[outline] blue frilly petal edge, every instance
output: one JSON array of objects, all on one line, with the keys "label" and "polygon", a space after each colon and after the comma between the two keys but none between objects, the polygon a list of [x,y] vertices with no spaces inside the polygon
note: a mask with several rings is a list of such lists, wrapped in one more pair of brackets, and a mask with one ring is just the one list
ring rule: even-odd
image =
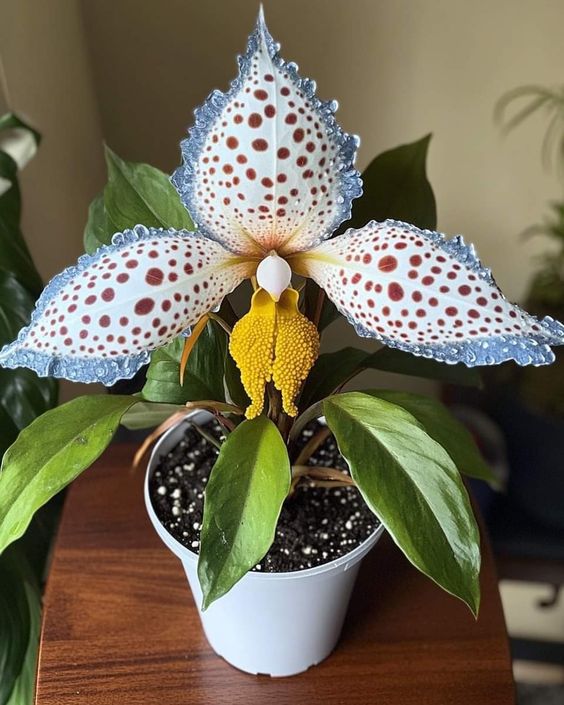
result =
[{"label": "blue frilly petal edge", "polygon": [[330,237],[340,224],[351,218],[352,201],[362,195],[362,180],[360,174],[353,166],[360,141],[357,136],[345,133],[336,120],[334,115],[338,107],[337,100],[321,101],[315,94],[316,85],[313,80],[299,77],[298,66],[293,62],[286,62],[277,54],[281,46],[274,41],[267,28],[261,7],[255,29],[249,38],[245,55],[238,57],[239,75],[231,82],[229,90],[225,93],[215,89],[200,107],[195,110],[195,124],[189,131],[189,136],[181,142],[183,162],[172,174],[171,181],[177,190],[184,205],[201,232],[211,239],[218,240],[217,235],[204,224],[199,222],[199,208],[195,202],[195,168],[207,137],[224,108],[240,90],[245,79],[250,72],[252,56],[259,50],[261,42],[265,43],[274,65],[280,69],[286,71],[292,81],[307,97],[311,101],[313,109],[317,112],[329,136],[339,149],[337,158],[341,165],[337,175],[340,180],[340,193],[337,198],[340,208],[326,232],[321,234],[310,246],[313,246]]},{"label": "blue frilly petal edge", "polygon": [[41,377],[49,377],[62,378],[77,382],[90,383],[100,383],[109,386],[121,379],[131,379],[141,367],[149,362],[151,351],[145,351],[129,356],[117,356],[110,358],[91,358],[60,355],[55,356],[44,352],[21,347],[29,332],[38,321],[53,298],[75,277],[106,255],[123,250],[126,246],[139,241],[172,236],[183,238],[201,237],[197,233],[181,230],[154,228],[137,225],[133,228],[115,234],[112,239],[112,244],[100,247],[94,254],[81,256],[75,265],[68,268],[54,277],[47,285],[38,299],[29,325],[23,328],[15,341],[3,347],[0,351],[0,367],[11,369],[23,367],[33,370]]},{"label": "blue frilly petal edge", "polygon": [[[376,339],[388,347],[398,349],[411,354],[449,364],[462,363],[469,367],[494,365],[513,360],[521,366],[531,365],[538,366],[553,363],[555,356],[549,345],[564,345],[564,324],[548,316],[541,320],[517,306],[515,307],[527,316],[531,322],[537,324],[541,330],[524,336],[512,334],[486,337],[454,343],[439,343],[420,345],[394,340],[368,329],[357,321],[345,310],[335,304],[340,312],[354,328],[357,334],[361,337]],[[384,221],[385,225],[408,230],[425,238],[467,267],[486,283],[497,287],[490,269],[481,264],[473,244],[466,244],[462,236],[447,238],[444,234],[427,230],[422,230],[410,224],[389,219]],[[350,229],[338,237],[354,236],[359,230]],[[378,223],[372,221],[364,227]]]}]

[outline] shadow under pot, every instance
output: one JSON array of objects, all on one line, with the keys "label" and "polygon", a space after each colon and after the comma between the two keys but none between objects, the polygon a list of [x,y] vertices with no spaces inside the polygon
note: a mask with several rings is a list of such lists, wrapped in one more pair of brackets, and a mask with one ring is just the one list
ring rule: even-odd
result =
[{"label": "shadow under pot", "polygon": [[[366,537],[355,546],[342,548],[342,555],[312,567],[282,572],[264,572],[269,565],[269,553],[261,562],[262,572],[255,570],[248,573],[225,595],[217,600],[205,611],[201,611],[202,593],[197,573],[197,541],[187,532],[174,531],[161,510],[159,499],[171,489],[154,481],[163,462],[183,446],[183,452],[188,453],[190,445],[186,441],[191,419],[201,426],[212,422],[212,416],[205,412],[197,412],[168,431],[154,448],[147,468],[144,491],[146,507],[153,526],[164,543],[182,562],[200,617],[207,640],[216,653],[232,665],[245,672],[275,676],[290,676],[304,671],[325,659],[335,647],[340,635],[352,590],[363,558],[379,540],[384,528],[372,514],[365,525]],[[356,488],[340,488],[339,494],[355,493],[349,497],[358,507],[361,502],[363,511],[356,513],[366,516],[367,510]],[[190,471],[194,469],[194,462],[181,464],[176,468],[183,482],[190,482]],[[175,514],[187,511],[177,500]],[[169,494],[177,497],[180,492],[178,487]],[[329,536],[332,527],[327,525],[324,536]],[[345,513],[351,509],[343,503]],[[336,490],[323,489],[325,494]],[[278,529],[283,521],[284,509]]]}]

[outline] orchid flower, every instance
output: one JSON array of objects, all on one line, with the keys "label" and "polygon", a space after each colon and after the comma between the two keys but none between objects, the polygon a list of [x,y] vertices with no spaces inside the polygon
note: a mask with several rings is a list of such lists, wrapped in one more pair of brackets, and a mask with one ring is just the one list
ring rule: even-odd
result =
[{"label": "orchid flower", "polygon": [[0,354],[0,364],[6,367],[28,366],[39,374],[110,385],[120,378],[129,378],[149,360],[150,352],[189,331],[246,278],[256,277],[257,286],[249,312],[233,328],[229,346],[252,402],[246,413],[249,418],[262,413],[265,383],[272,381],[282,394],[284,411],[296,415],[295,398],[318,353],[319,339],[316,327],[298,309],[298,293],[291,286],[292,273],[314,279],[362,337],[374,338],[388,346],[450,364],[483,365],[513,360],[521,365],[550,363],[555,358],[549,346],[564,343],[564,326],[548,317],[541,321],[507,301],[471,247],[459,237],[451,238],[396,221],[373,222],[330,239],[339,225],[350,217],[352,200],[362,194],[361,178],[353,166],[359,139],[343,132],[335,120],[336,103],[319,101],[312,81],[298,77],[297,66],[281,59],[261,12],[244,56],[239,59],[239,74],[226,94],[215,90],[196,112],[195,125],[182,145],[183,163],[172,176],[173,183],[198,229],[194,232],[156,229],[140,225],[115,235],[112,242],[52,279],[41,295],[30,324]]}]

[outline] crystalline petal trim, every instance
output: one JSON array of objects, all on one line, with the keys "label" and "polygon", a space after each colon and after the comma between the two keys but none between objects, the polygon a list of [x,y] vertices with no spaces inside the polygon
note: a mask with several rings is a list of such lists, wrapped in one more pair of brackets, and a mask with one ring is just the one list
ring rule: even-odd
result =
[{"label": "crystalline petal trim", "polygon": [[[302,250],[329,237],[342,222],[350,218],[352,200],[362,194],[362,180],[353,166],[359,138],[344,133],[335,119],[336,101],[320,101],[315,95],[315,82],[299,76],[296,65],[279,58],[277,45],[269,33],[261,13],[254,31],[250,36],[246,52],[238,61],[240,71],[227,92],[214,91],[195,113],[195,123],[181,146],[184,163],[173,174],[172,181],[186,207],[202,233],[237,253],[256,254],[257,243],[262,253],[282,242],[288,243],[285,252]],[[257,74],[257,66],[264,69],[266,57],[276,76]],[[306,132],[319,121],[317,136],[312,128],[311,142]],[[260,132],[274,123],[278,125],[271,134]],[[225,187],[231,188],[236,180],[240,185],[232,192]],[[298,101],[304,99],[305,103],[298,112]],[[208,167],[200,163],[206,158],[209,162]],[[229,137],[221,132],[233,130]],[[252,141],[250,133],[259,138]]]},{"label": "crystalline petal trim", "polygon": [[325,291],[361,337],[375,338],[390,347],[450,364],[464,363],[469,366],[491,365],[513,360],[520,365],[540,365],[552,363],[554,355],[549,346],[564,344],[564,325],[548,317],[540,320],[507,301],[497,286],[489,269],[482,265],[472,245],[467,245],[461,237],[447,239],[444,235],[392,220],[381,223],[371,222],[358,231],[353,229],[295,258],[298,271],[312,277]]},{"label": "crystalline petal trim", "polygon": [[83,255],[75,265],[60,273],[46,286],[37,303],[29,325],[20,331],[17,340],[0,350],[0,366],[9,368],[28,367],[42,376],[50,376],[85,382],[100,382],[109,386],[119,379],[130,378],[148,361],[152,350],[165,344],[180,334],[189,334],[189,328],[203,315],[220,304],[222,299],[248,275],[248,264],[233,260],[232,254],[194,232],[138,227],[114,235],[111,245],[101,247],[92,255]]}]

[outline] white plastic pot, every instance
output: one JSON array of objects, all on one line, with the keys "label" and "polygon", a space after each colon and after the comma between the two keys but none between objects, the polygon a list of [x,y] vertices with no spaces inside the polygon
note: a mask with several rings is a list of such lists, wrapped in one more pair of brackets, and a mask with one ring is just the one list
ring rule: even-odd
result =
[{"label": "white plastic pot", "polygon": [[[212,648],[230,664],[249,673],[276,676],[290,676],[304,671],[326,658],[335,647],[340,634],[352,590],[362,559],[377,542],[384,530],[381,525],[368,539],[348,554],[319,567],[286,573],[266,573],[250,572],[224,596],[216,601],[204,612],[199,610],[203,629]],[[145,501],[149,516],[158,534],[167,546],[182,562],[197,606],[201,607],[202,593],[197,575],[198,556],[178,542],[160,522],[152,506],[149,494],[149,479],[160,458],[178,444],[184,434],[186,420],[168,431],[154,448],[148,466],[145,483]],[[209,417],[206,413],[199,420],[205,422]]]}]

